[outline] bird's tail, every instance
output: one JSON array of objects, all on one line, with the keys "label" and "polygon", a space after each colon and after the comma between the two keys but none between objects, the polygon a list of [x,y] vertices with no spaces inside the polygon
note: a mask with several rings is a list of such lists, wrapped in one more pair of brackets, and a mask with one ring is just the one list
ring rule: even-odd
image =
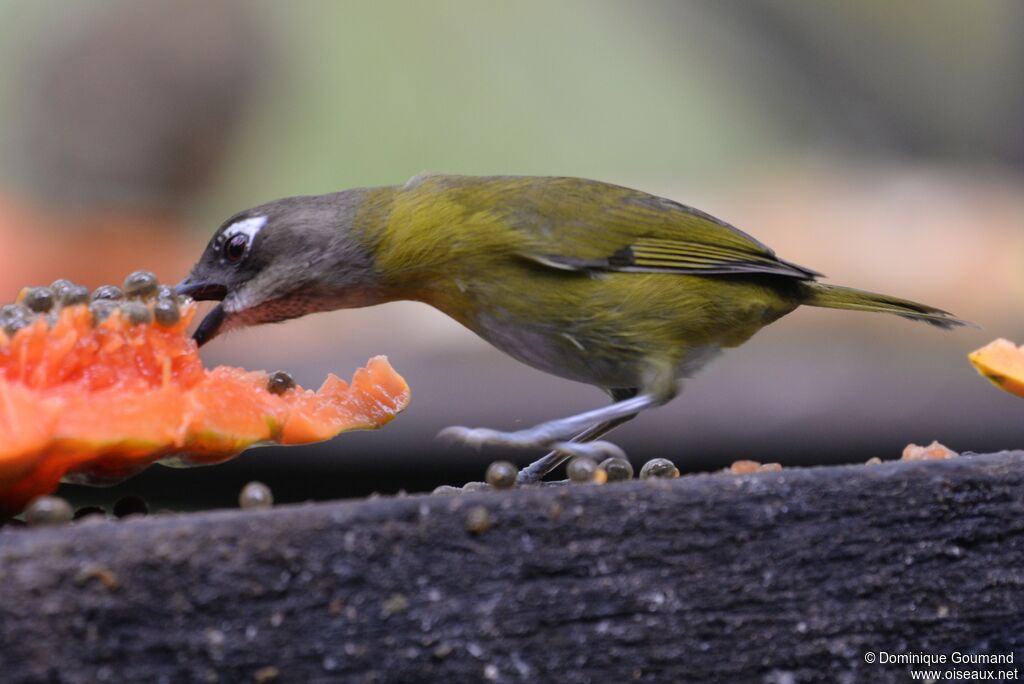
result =
[{"label": "bird's tail", "polygon": [[909,319],[924,322],[943,329],[951,329],[961,326],[975,326],[971,323],[957,318],[947,312],[930,306],[899,298],[850,288],[811,281],[800,283],[805,289],[805,305],[827,308],[862,311],[889,313]]}]

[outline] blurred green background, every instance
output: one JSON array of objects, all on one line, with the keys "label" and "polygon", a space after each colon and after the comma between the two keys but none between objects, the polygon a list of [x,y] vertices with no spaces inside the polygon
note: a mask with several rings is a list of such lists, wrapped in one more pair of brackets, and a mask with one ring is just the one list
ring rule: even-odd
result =
[{"label": "blurred green background", "polygon": [[[823,271],[836,282],[916,298],[980,323],[985,330],[944,334],[892,318],[800,310],[689,382],[679,400],[615,433],[637,464],[656,456],[672,457],[683,471],[721,467],[740,457],[796,465],[897,457],[906,442],[942,441],[960,451],[1024,446],[1024,403],[987,386],[966,363],[965,353],[999,335],[1024,340],[1024,3],[913,0],[652,2],[344,2],[0,1],[0,136],[5,199],[0,207],[0,272],[10,300],[25,281],[46,282],[91,262],[79,278],[119,280],[130,270],[150,267],[169,280],[180,279],[220,220],[247,206],[292,194],[315,194],[355,186],[399,183],[424,170],[477,174],[576,175],[629,185],[700,207],[756,235],[786,258]],[[254,477],[267,481],[285,501],[423,488],[481,478],[486,462],[509,455],[525,465],[535,453],[477,452],[436,443],[432,436],[446,424],[523,425],[595,406],[605,400],[594,390],[542,375],[502,356],[441,315],[417,305],[401,303],[369,310],[340,312],[231,335],[203,350],[208,362],[294,370],[300,382],[316,385],[329,369],[344,375],[375,353],[385,353],[413,387],[413,406],[384,432],[343,436],[329,445],[289,450],[257,450],[228,465],[192,473],[156,468],[111,492],[65,488],[78,499],[109,500],[121,491],[140,491],[161,506],[230,505],[241,483]],[[101,226],[124,223],[114,242],[132,246],[123,258],[62,248]]]}]

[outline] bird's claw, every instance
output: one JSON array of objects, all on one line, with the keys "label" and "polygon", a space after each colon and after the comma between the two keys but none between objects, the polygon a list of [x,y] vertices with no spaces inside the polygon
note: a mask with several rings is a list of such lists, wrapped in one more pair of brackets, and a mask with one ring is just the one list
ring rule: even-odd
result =
[{"label": "bird's claw", "polygon": [[526,430],[511,432],[507,432],[486,428],[470,428],[462,426],[453,426],[443,429],[438,433],[437,438],[444,441],[464,444],[479,449],[485,445],[501,446],[515,448],[551,448],[558,436],[549,435],[546,431]]},{"label": "bird's claw", "polygon": [[608,441],[599,440],[588,442],[557,442],[551,445],[551,449],[574,456],[590,457],[599,462],[609,458],[626,458],[626,453],[620,446]]}]

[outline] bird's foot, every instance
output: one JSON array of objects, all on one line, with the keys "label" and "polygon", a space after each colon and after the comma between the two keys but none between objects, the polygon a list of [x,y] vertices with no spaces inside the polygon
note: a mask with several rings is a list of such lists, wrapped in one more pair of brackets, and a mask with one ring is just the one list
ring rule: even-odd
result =
[{"label": "bird's foot", "polygon": [[485,445],[503,446],[514,448],[548,448],[564,436],[560,434],[553,434],[547,430],[535,428],[517,431],[506,432],[485,428],[471,428],[460,426],[452,426],[439,431],[437,438],[447,441],[464,444],[478,449]]}]

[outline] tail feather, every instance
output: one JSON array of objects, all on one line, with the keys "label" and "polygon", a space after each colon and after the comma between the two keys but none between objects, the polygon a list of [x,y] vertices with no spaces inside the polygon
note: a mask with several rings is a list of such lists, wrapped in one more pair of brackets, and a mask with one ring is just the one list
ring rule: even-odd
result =
[{"label": "tail feather", "polygon": [[946,330],[962,326],[978,327],[971,323],[957,318],[948,312],[926,305],[892,296],[874,293],[841,286],[812,282],[801,283],[805,291],[806,298],[802,304],[817,307],[874,312],[888,313],[912,320],[924,322]]}]

